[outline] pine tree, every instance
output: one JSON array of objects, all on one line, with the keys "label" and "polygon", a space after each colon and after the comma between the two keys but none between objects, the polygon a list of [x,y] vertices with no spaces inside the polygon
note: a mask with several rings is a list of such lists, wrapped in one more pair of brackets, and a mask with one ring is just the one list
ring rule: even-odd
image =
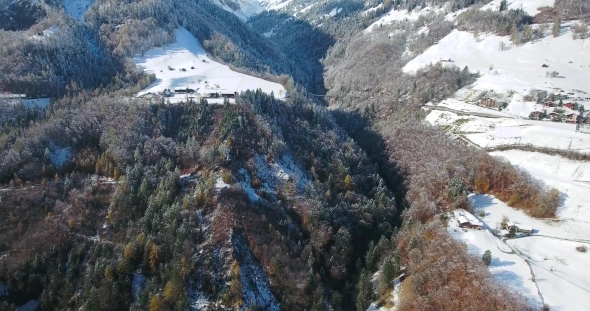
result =
[{"label": "pine tree", "polygon": [[526,25],[524,28],[522,36],[522,41],[525,42],[531,41],[532,39],[533,30],[531,25]]},{"label": "pine tree", "polygon": [[385,291],[391,289],[393,286],[393,281],[395,277],[396,271],[394,259],[392,257],[388,257],[383,264],[382,272],[380,275],[379,284],[381,291]]},{"label": "pine tree", "polygon": [[492,256],[491,257],[491,252],[490,250],[486,250],[483,255],[482,259],[484,263],[488,266],[491,264]]},{"label": "pine tree", "polygon": [[552,30],[553,37],[557,37],[558,36],[560,31],[561,21],[558,17],[554,22]]},{"label": "pine tree", "polygon": [[509,237],[511,238],[515,238],[516,236],[516,234],[517,230],[515,226],[511,226],[513,227],[510,227],[509,233]]},{"label": "pine tree", "polygon": [[366,310],[368,307],[369,303],[370,296],[369,298],[370,293],[368,289],[370,284],[368,280],[367,273],[365,269],[364,268],[361,272],[358,284],[358,292],[356,304],[357,310]]}]

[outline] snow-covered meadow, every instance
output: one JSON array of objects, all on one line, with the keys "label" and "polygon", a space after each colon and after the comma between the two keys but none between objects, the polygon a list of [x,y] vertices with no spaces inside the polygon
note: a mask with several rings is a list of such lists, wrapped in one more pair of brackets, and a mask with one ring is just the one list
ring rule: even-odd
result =
[{"label": "snow-covered meadow", "polygon": [[[468,251],[480,258],[486,250],[490,250],[493,258],[489,270],[497,280],[520,293],[534,305],[547,304],[554,310],[588,310],[590,303],[590,270],[584,268],[590,264],[590,248],[587,223],[574,224],[570,222],[550,219],[545,220],[535,219],[520,211],[509,207],[503,202],[489,195],[471,195],[475,215],[486,214],[479,218],[485,222],[484,230],[459,229],[454,219],[450,219],[448,232],[455,238],[466,243]],[[495,229],[505,216],[511,220],[533,228],[535,232],[531,236],[503,241],[493,236],[487,229]],[[588,248],[588,252],[579,252],[578,247]],[[572,205],[566,201],[565,206]]]},{"label": "snow-covered meadow", "polygon": [[[285,94],[285,88],[279,84],[233,71],[228,66],[215,62],[209,58],[198,40],[187,30],[183,28],[178,28],[174,32],[177,41],[165,47],[155,48],[147,52],[143,56],[134,58],[135,63],[147,71],[156,75],[157,81],[136,95],[140,96],[149,93],[157,93],[166,90],[183,89],[188,88],[197,90],[199,94],[220,93],[232,93],[241,91],[261,89],[268,93],[274,92],[275,98],[283,98]],[[175,94],[168,99],[173,103],[181,101],[186,99],[186,94]]]},{"label": "snow-covered meadow", "polygon": [[[507,92],[511,91],[527,94],[531,89],[544,90],[555,93],[557,89],[570,90],[581,90],[590,94],[590,86],[587,79],[590,72],[590,42],[586,40],[573,40],[571,34],[568,30],[572,22],[563,24],[562,34],[555,38],[547,36],[535,42],[531,42],[518,46],[513,45],[508,36],[503,37],[489,34],[482,34],[476,37],[473,33],[455,30],[423,53],[412,60],[404,67],[404,72],[412,72],[431,64],[450,59],[452,60],[444,64],[455,65],[461,68],[467,66],[471,72],[479,72],[482,76],[473,84],[474,89],[491,90],[499,92]],[[546,76],[547,71],[557,71],[559,75],[553,78]],[[543,68],[544,64],[550,67]]]}]

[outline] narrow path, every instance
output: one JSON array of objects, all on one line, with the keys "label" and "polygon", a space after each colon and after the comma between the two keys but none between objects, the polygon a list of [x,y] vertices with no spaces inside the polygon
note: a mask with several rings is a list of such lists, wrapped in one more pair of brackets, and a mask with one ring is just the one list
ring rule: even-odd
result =
[{"label": "narrow path", "polygon": [[481,112],[466,111],[458,110],[442,106],[423,105],[422,107],[427,109],[444,111],[456,113],[457,115],[474,116],[490,118],[508,118],[517,119],[517,117],[508,115],[504,116],[503,116],[492,114]]},{"label": "narrow path", "polygon": [[[536,234],[528,236],[529,237],[536,237],[534,236],[550,238],[555,239],[567,241],[577,242],[590,244],[590,240],[580,239],[564,238],[551,236]],[[526,238],[525,236],[524,238]]]},{"label": "narrow path", "polygon": [[[513,247],[506,243],[515,253],[525,261],[531,270],[531,274],[533,275],[533,281],[537,287],[539,289],[538,284],[537,284],[535,275],[532,269],[532,265],[535,265],[536,267],[548,272],[557,277],[577,287],[590,294],[590,290],[580,286],[581,285],[576,284],[569,280],[557,274],[553,271],[547,269],[537,264],[532,260],[526,256],[522,254],[517,250]],[[539,294],[544,304],[544,300],[541,294],[540,290],[539,290]]]},{"label": "narrow path", "polygon": [[538,293],[539,296],[543,305],[545,305],[545,301],[541,291],[537,282],[537,279],[531,265],[530,261],[523,255],[514,248],[507,243],[505,243],[512,251],[515,254],[522,259],[523,259],[529,268],[532,277],[531,280],[535,285],[537,289]]}]

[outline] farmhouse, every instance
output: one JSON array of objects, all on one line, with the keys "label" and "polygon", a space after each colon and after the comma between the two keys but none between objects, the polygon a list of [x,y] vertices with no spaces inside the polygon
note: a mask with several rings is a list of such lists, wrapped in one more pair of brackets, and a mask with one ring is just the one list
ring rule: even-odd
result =
[{"label": "farmhouse", "polygon": [[180,89],[175,89],[175,93],[179,94],[192,93],[196,90],[192,89],[191,89],[187,87],[188,88]]},{"label": "farmhouse", "polygon": [[460,228],[482,229],[483,225],[483,223],[470,213],[462,209],[457,209],[453,211],[453,212],[458,224]]},{"label": "farmhouse", "polygon": [[575,109],[576,104],[571,102],[567,103],[566,102],[565,107],[566,107],[570,109]]},{"label": "farmhouse", "polygon": [[570,113],[566,115],[566,122],[569,123],[577,123],[578,119],[578,114],[576,113]]},{"label": "farmhouse", "polygon": [[222,97],[227,98],[235,98],[237,94],[237,92],[233,93],[224,93],[220,94]]},{"label": "farmhouse", "polygon": [[552,121],[556,121],[559,120],[560,116],[559,114],[555,112],[551,112],[550,114],[549,112],[549,115]]},{"label": "farmhouse", "polygon": [[480,107],[481,106],[488,108],[492,108],[497,109],[501,106],[500,105],[496,100],[489,98],[483,98],[480,103]]},{"label": "farmhouse", "polygon": [[529,119],[534,120],[539,120],[542,113],[543,112],[538,111],[534,111],[530,113],[529,118]]},{"label": "farmhouse", "polygon": [[544,106],[547,107],[555,107],[555,103],[551,101],[547,101],[549,102],[545,102]]}]

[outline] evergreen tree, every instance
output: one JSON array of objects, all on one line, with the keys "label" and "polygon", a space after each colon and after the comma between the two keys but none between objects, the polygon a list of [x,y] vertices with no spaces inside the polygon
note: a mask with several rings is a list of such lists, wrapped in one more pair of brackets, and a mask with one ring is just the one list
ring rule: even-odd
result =
[{"label": "evergreen tree", "polygon": [[560,31],[561,21],[559,18],[557,18],[554,23],[552,29],[552,33],[553,37],[557,37],[558,36]]},{"label": "evergreen tree", "polygon": [[488,266],[491,264],[492,256],[491,257],[491,252],[490,250],[486,250],[483,255],[482,259],[484,263]]},{"label": "evergreen tree", "polygon": [[509,233],[509,237],[511,238],[515,238],[516,236],[516,234],[517,230],[515,226],[511,226],[513,227],[510,227]]}]

